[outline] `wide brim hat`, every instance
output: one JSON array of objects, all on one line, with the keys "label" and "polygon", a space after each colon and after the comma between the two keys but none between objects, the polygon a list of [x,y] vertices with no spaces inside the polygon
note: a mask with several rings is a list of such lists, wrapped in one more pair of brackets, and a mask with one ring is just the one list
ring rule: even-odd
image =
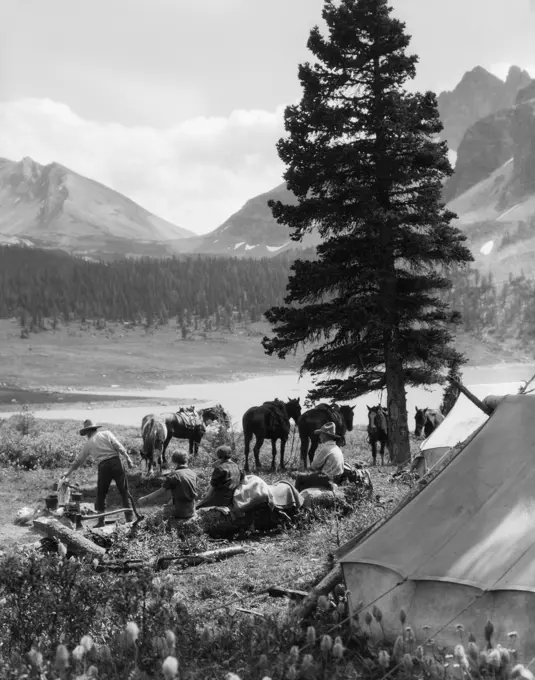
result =
[{"label": "wide brim hat", "polygon": [[317,435],[323,434],[335,440],[340,440],[343,438],[336,433],[336,425],[332,422],[325,423],[321,428],[314,431],[314,434]]},{"label": "wide brim hat", "polygon": [[84,421],[83,427],[79,432],[80,435],[83,436],[102,427],[102,425],[94,425],[91,420],[88,419]]}]

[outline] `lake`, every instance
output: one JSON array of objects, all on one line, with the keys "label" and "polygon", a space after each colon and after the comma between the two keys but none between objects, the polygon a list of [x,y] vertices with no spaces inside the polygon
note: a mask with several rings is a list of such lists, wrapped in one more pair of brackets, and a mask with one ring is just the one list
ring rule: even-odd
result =
[{"label": "lake", "polygon": [[[160,390],[123,390],[116,388],[103,391],[91,391],[95,395],[115,396],[118,400],[139,397],[159,400],[155,404],[117,407],[96,403],[73,408],[68,407],[40,409],[33,411],[38,418],[82,421],[87,418],[97,422],[138,427],[144,415],[151,412],[161,412],[173,410],[173,399],[199,401],[198,407],[213,403],[221,403],[235,421],[240,422],[244,412],[250,407],[275,398],[301,397],[301,402],[305,399],[307,391],[314,385],[308,375],[299,380],[296,373],[282,373],[271,376],[254,377],[246,380],[230,382],[172,385]],[[515,393],[521,380],[529,380],[535,372],[535,365],[521,364],[502,364],[494,366],[468,368],[463,371],[463,381],[480,399],[489,394]],[[432,389],[407,387],[407,400],[410,428],[412,429],[415,406],[437,408],[442,400],[443,386],[438,386]],[[367,405],[378,404],[380,393],[372,393],[351,401],[355,405],[355,424],[367,424]],[[11,417],[14,413],[0,413],[1,418]],[[386,404],[386,392],[381,403]]]}]

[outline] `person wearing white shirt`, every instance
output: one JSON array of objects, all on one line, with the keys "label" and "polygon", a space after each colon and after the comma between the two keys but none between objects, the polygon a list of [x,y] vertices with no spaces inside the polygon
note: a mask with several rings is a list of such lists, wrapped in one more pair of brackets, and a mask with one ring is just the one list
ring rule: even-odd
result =
[{"label": "person wearing white shirt", "polygon": [[300,473],[297,477],[295,486],[298,491],[308,488],[316,487],[323,488],[332,488],[332,482],[341,478],[344,473],[344,457],[342,452],[337,443],[342,439],[336,432],[336,425],[332,422],[327,422],[319,429],[313,433],[319,435],[320,445],[316,451],[314,458],[310,465],[311,473]]},{"label": "person wearing white shirt", "polygon": [[[126,522],[132,521],[133,517],[129,497],[128,482],[121,458],[124,457],[129,467],[133,467],[133,463],[125,448],[108,429],[97,432],[102,426],[93,424],[90,420],[86,420],[83,427],[80,431],[80,436],[86,436],[87,440],[80,454],[75,460],[64,477],[65,480],[89,458],[98,464],[97,493],[95,509],[99,514],[105,512],[106,498],[111,482],[114,481],[121,496],[125,513]],[[101,517],[97,526],[104,526],[104,521]]]}]

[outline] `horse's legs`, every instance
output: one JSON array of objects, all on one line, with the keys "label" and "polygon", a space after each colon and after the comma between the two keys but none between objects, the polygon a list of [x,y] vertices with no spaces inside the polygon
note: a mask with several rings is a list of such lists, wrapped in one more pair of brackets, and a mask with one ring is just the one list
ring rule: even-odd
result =
[{"label": "horse's legs", "polygon": [[249,457],[250,447],[252,436],[253,435],[248,434],[244,434],[244,449],[245,461],[244,470],[245,472],[249,472],[249,461],[248,463]]},{"label": "horse's legs", "polygon": [[377,443],[375,439],[376,438],[371,438],[370,444],[371,442],[371,444],[373,464],[375,467],[376,463],[377,449],[376,447]]},{"label": "horse's legs", "polygon": [[283,437],[282,439],[281,437],[280,452],[280,469],[283,470],[285,469],[285,463],[284,459],[285,449],[287,441],[287,437]]},{"label": "horse's legs", "polygon": [[300,445],[301,457],[302,463],[305,470],[307,469],[307,455],[309,443],[309,437],[305,435],[301,439]]},{"label": "horse's legs", "polygon": [[[276,470],[276,461],[277,449],[276,444],[277,440],[274,438],[271,439],[272,451],[272,464],[271,468],[273,472],[274,471]],[[282,439],[281,441],[281,456],[282,454]]]},{"label": "horse's legs", "polygon": [[255,465],[257,469],[261,469],[262,467],[259,456],[260,451],[262,446],[264,442],[264,436],[256,435],[255,445],[253,449],[255,460]]},{"label": "horse's legs", "polygon": [[380,456],[381,454],[381,463],[383,467],[384,465],[384,460],[385,446],[385,442],[383,439],[381,442]]},{"label": "horse's legs", "polygon": [[313,435],[310,439],[311,439],[311,446],[308,452],[308,458],[310,463],[312,463],[314,458],[314,456],[319,444],[319,438],[317,435]]},{"label": "horse's legs", "polygon": [[165,440],[161,456],[160,471],[161,474],[162,467],[167,467],[166,463],[166,459],[165,456],[167,448],[172,437],[172,433],[168,433]]}]

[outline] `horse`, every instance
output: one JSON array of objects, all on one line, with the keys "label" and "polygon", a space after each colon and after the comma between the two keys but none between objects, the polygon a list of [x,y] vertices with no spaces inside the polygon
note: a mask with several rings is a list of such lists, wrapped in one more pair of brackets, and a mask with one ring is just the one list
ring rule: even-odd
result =
[{"label": "horse", "polygon": [[429,437],[432,432],[443,422],[444,416],[440,410],[436,409],[428,409],[430,408],[419,409],[415,407],[416,411],[415,416],[415,428],[414,433],[418,438],[421,434],[423,429],[425,438]]},{"label": "horse", "polygon": [[276,469],[275,460],[277,452],[276,447],[276,441],[280,438],[280,468],[285,470],[284,459],[284,453],[290,430],[290,417],[297,424],[301,414],[300,399],[291,398],[286,403],[278,399],[265,402],[260,406],[253,406],[246,411],[242,418],[242,423],[244,435],[245,457],[245,471],[249,472],[249,463],[248,463],[250,447],[253,435],[255,436],[254,456],[256,468],[261,469],[259,453],[265,439],[271,439],[272,447],[272,470]]},{"label": "horse", "polygon": [[[301,458],[305,470],[307,467],[307,453],[310,464],[312,462],[319,443],[319,435],[314,434],[314,431],[320,428],[327,422],[334,422],[336,427],[336,433],[342,437],[341,445],[345,445],[345,434],[353,429],[353,424],[354,408],[347,405],[342,405],[322,403],[306,411],[301,415],[297,424],[301,443]],[[309,441],[311,445],[309,449]]]},{"label": "horse", "polygon": [[199,411],[203,420],[205,426],[209,423],[217,420],[221,425],[227,429],[231,428],[231,420],[229,415],[222,406],[221,404],[216,404],[215,406],[209,407],[204,408]]},{"label": "horse", "polygon": [[165,453],[172,437],[180,439],[187,439],[189,442],[189,456],[198,454],[199,445],[206,431],[206,428],[199,414],[195,411],[194,407],[188,407],[175,412],[170,412],[162,413],[161,416],[164,420],[167,431],[167,436],[164,443],[162,455],[163,463],[165,466]]},{"label": "horse", "polygon": [[141,430],[143,445],[141,452],[141,456],[145,461],[147,465],[147,471],[149,475],[152,469],[155,465],[154,454],[157,453],[157,462],[160,474],[162,470],[162,460],[164,452],[164,446],[168,433],[165,421],[162,417],[154,414],[148,414],[142,419]]},{"label": "horse", "polygon": [[367,406],[368,410],[368,440],[371,446],[372,451],[373,465],[376,465],[377,447],[377,442],[381,444],[380,453],[383,467],[384,465],[384,459],[385,447],[388,442],[388,431],[387,408],[378,405],[373,407]]}]

